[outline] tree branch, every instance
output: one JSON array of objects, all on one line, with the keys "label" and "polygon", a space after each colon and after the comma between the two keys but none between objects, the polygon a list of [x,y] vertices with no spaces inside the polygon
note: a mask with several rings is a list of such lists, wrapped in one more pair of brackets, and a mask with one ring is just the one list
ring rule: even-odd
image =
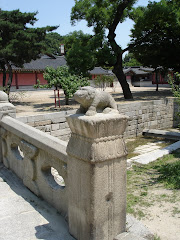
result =
[{"label": "tree branch", "polygon": [[133,0],[124,0],[123,2],[118,5],[116,13],[114,19],[112,23],[109,27],[108,29],[109,31],[108,38],[113,50],[117,55],[118,57],[119,53],[121,55],[123,53],[121,47],[116,43],[115,38],[116,36],[115,31],[117,27],[117,26],[122,18],[124,11],[129,4],[133,2]]},{"label": "tree branch", "polygon": [[130,50],[134,47],[135,47],[140,44],[147,41],[149,37],[150,36],[157,30],[156,26],[152,31],[148,32],[148,34],[147,34],[143,37],[135,41],[133,42],[135,43],[128,44],[130,45],[126,48],[122,50],[122,54],[125,52]]},{"label": "tree branch", "polygon": [[125,9],[128,5],[130,3],[134,1],[132,0],[124,0],[123,2],[118,5],[117,9],[113,22],[109,27],[109,31],[110,30],[114,33],[117,27],[117,26],[119,23],[123,15]]}]

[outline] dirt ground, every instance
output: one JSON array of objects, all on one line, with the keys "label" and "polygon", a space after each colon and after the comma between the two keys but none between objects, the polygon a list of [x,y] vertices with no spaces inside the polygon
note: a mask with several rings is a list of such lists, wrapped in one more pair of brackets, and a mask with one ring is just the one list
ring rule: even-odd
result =
[{"label": "dirt ground", "polygon": [[[154,202],[154,204],[144,209],[146,213],[147,217],[143,218],[142,221],[157,237],[156,240],[180,240],[180,198],[178,198],[178,202],[173,202],[166,201],[160,202]],[[17,91],[11,92],[10,98],[12,102],[16,107],[17,112],[17,116],[21,116],[41,114],[72,109],[80,107],[72,98],[69,105],[65,105],[64,99],[64,95],[62,91],[60,91],[60,108],[57,106],[55,109],[54,102],[54,90],[37,90],[29,91],[23,90],[25,91]],[[155,91],[155,87],[142,88],[138,87],[130,87],[134,98],[135,99],[131,101],[140,101],[157,100],[166,97],[171,97],[172,94],[169,88],[160,88],[158,93]],[[110,92],[118,103],[129,102],[124,100],[123,95],[121,88],[117,88],[115,89],[106,89],[106,91]],[[166,190],[162,190],[166,193],[161,192],[157,189],[153,189],[152,195],[159,195],[168,194],[172,195],[174,191]],[[175,215],[173,214],[173,210],[177,210]]]},{"label": "dirt ground", "polygon": [[[57,105],[55,109],[55,103],[54,90],[24,90],[22,91],[12,91],[10,95],[10,99],[12,103],[16,106],[17,114],[17,116],[41,114],[45,112],[51,112],[67,110],[78,108],[79,105],[72,99],[70,99],[69,105],[65,105],[63,90],[60,90],[60,109],[57,101]],[[131,90],[134,98],[135,99],[131,101],[136,101],[157,100],[165,97],[169,97],[173,95],[172,94],[170,90],[170,88],[160,88],[158,92],[155,91],[155,87],[131,87]],[[106,91],[110,92],[115,99],[118,103],[128,102],[129,101],[125,100],[124,99],[121,87],[117,87],[115,88],[107,88]]]},{"label": "dirt ground", "polygon": [[157,236],[162,240],[180,240],[180,192],[175,194],[174,196],[173,190],[169,190],[160,188],[149,191],[149,195],[152,201],[155,199],[153,203],[154,204],[149,207],[144,207],[144,211],[146,215],[141,221],[145,226],[147,226],[150,231]]}]

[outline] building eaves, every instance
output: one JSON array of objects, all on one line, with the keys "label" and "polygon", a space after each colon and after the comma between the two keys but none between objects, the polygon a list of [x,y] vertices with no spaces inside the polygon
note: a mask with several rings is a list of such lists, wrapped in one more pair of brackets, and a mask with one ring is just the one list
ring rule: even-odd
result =
[{"label": "building eaves", "polygon": [[54,58],[44,55],[46,56],[43,56],[39,59],[33,60],[29,63],[25,63],[22,68],[17,67],[13,66],[13,70],[22,71],[34,71],[38,70],[40,71],[44,71],[47,66],[50,66],[56,69],[57,67],[67,65],[67,63],[64,56],[57,56]]},{"label": "building eaves", "polygon": [[92,75],[109,75],[108,70],[106,70],[101,67],[96,67],[92,70],[88,72]]},{"label": "building eaves", "polygon": [[130,67],[127,69],[122,70],[125,72],[123,73],[127,75],[128,73],[136,75],[147,75],[153,71],[155,69],[150,68],[146,68],[136,67]]}]

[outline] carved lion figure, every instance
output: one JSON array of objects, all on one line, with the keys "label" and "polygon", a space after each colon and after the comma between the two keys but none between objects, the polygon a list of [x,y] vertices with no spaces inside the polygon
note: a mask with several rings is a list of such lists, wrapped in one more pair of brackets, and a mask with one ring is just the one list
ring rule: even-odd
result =
[{"label": "carved lion figure", "polygon": [[74,99],[78,102],[80,103],[80,107],[77,112],[78,113],[84,113],[88,116],[90,116],[94,115],[98,112],[108,113],[111,111],[115,111],[116,113],[118,112],[116,103],[112,96],[108,93],[106,92],[100,91],[92,87],[88,86],[89,87],[81,87],[74,95]]}]

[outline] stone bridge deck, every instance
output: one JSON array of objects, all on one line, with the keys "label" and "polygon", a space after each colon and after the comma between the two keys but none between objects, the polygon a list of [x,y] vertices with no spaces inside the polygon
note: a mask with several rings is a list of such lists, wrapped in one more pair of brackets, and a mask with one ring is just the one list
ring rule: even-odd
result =
[{"label": "stone bridge deck", "polygon": [[9,170],[7,170],[0,162],[0,240],[33,240],[37,239],[52,240],[74,240],[74,238],[69,234],[68,229],[68,225],[66,221],[57,213],[56,209],[53,208],[44,201],[35,196],[33,193],[26,188],[18,177]]},{"label": "stone bridge deck", "polygon": [[[46,202],[36,196],[24,186],[21,180],[11,171],[4,167],[5,166],[0,162],[0,240],[34,240],[38,239],[47,240],[76,240],[68,233],[68,224],[60,214],[52,207]],[[127,228],[129,229],[129,233],[123,233],[121,238],[116,239],[131,240],[141,240],[150,239],[147,237],[151,236],[150,231],[137,220],[131,216],[127,214]]]}]

